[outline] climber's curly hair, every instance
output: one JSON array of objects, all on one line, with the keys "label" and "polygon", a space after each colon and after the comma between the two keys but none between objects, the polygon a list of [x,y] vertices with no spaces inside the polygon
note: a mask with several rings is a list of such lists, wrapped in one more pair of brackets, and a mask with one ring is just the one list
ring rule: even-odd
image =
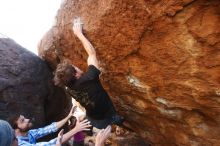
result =
[{"label": "climber's curly hair", "polygon": [[54,73],[54,79],[53,77],[54,84],[57,86],[61,86],[59,87],[65,86],[71,81],[77,80],[76,79],[74,75],[76,74],[76,70],[75,69],[72,65],[67,62],[63,62],[63,63],[58,64],[56,69]]}]

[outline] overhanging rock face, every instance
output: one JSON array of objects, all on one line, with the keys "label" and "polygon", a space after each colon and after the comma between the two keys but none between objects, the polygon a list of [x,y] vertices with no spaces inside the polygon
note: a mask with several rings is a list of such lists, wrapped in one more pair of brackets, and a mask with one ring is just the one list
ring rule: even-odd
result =
[{"label": "overhanging rock face", "polygon": [[85,70],[87,55],[79,41],[74,35],[72,29],[72,22],[73,18],[80,16],[84,24],[84,32],[91,41],[95,47],[102,67],[102,81],[106,89],[110,94],[118,111],[125,116],[127,120],[132,126],[134,130],[147,140],[151,141],[155,145],[218,145],[220,137],[220,33],[220,0],[214,0],[125,0],[66,0],[62,4],[56,18],[56,23],[44,37],[39,46],[39,52],[42,58],[46,60],[54,69],[61,60],[68,59]]},{"label": "overhanging rock face", "polygon": [[13,40],[6,38],[0,38],[0,119],[4,119],[6,120],[15,115],[20,114],[24,115],[24,116],[35,120],[34,123],[36,127],[41,126],[49,122],[60,120],[66,113],[65,109],[69,110],[71,101],[67,98],[62,90],[58,88],[53,86],[52,79],[52,74],[46,63],[42,61],[39,57],[30,52],[14,42]]}]

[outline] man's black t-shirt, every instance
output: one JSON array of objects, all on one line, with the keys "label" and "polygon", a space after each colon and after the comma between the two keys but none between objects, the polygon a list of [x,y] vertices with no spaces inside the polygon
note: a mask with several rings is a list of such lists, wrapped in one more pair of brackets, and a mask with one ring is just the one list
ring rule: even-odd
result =
[{"label": "man's black t-shirt", "polygon": [[83,74],[80,78],[70,83],[68,86],[70,89],[74,90],[76,99],[81,105],[85,107],[87,115],[88,116],[92,118],[99,119],[105,118],[107,116],[113,116],[111,115],[106,115],[107,111],[109,114],[109,110],[115,109],[114,108],[112,102],[109,96],[101,84],[100,79],[99,81],[99,76],[101,72],[93,65],[89,65],[88,68],[87,72]]}]

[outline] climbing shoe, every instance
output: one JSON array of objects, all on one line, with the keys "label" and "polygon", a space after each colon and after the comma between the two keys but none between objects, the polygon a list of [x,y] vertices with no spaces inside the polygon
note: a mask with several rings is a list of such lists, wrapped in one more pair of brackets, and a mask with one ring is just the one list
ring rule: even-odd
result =
[{"label": "climbing shoe", "polygon": [[111,117],[112,119],[112,124],[119,125],[117,126],[122,126],[123,123],[125,119],[123,119],[125,118],[117,114],[116,114]]}]

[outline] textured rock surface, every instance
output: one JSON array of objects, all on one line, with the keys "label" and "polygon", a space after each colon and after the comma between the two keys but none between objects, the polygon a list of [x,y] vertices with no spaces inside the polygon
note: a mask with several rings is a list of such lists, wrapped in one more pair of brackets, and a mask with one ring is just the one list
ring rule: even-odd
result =
[{"label": "textured rock surface", "polygon": [[84,23],[85,33],[96,48],[103,71],[102,78],[103,83],[111,95],[117,109],[120,113],[124,115],[133,127],[134,130],[147,140],[151,141],[155,145],[190,145],[194,146],[201,145],[219,145],[220,133],[220,26],[220,0],[112,0],[65,0],[58,12],[55,25],[52,28],[44,37],[39,46],[39,54],[54,68],[56,64],[64,59],[69,59],[76,65],[81,66],[84,70],[86,66],[86,53],[72,32],[72,21],[74,17],[80,16]]},{"label": "textured rock surface", "polygon": [[51,81],[52,77],[51,72],[46,64],[38,57],[17,44],[13,40],[6,38],[0,38],[0,119],[5,119],[9,118],[15,114],[22,114],[31,118],[35,118],[35,126],[39,126],[52,121],[57,120],[61,118],[65,112],[65,108],[69,108],[68,104],[70,103],[61,89],[55,89]]}]

